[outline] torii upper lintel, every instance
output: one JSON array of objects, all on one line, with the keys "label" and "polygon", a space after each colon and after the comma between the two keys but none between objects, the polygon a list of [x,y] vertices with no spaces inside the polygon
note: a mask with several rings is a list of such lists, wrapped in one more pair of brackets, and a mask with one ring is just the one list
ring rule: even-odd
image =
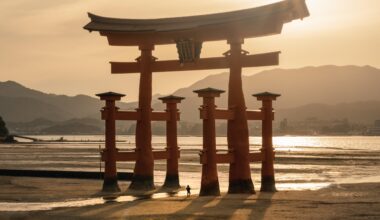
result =
[{"label": "torii upper lintel", "polygon": [[91,21],[83,28],[90,31],[98,31],[102,35],[107,37],[110,45],[121,46],[137,46],[148,42],[154,45],[167,44],[174,44],[177,40],[186,39],[192,39],[201,42],[223,40],[236,37],[245,38],[249,38],[265,36],[281,33],[283,24],[298,19],[302,19],[310,15],[304,0],[286,0],[259,7],[236,11],[213,14],[182,17],[151,19],[126,19],[102,17],[89,13]]}]

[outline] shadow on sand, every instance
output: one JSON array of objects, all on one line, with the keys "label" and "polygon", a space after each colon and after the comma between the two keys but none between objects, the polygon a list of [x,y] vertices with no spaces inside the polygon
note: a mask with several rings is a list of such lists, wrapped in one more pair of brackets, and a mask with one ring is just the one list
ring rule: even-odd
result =
[{"label": "shadow on sand", "polygon": [[[232,219],[265,219],[268,210],[272,204],[273,193],[258,193],[257,195],[235,194],[229,194],[217,197],[199,197],[196,195],[189,197],[181,196],[174,198],[152,201],[157,195],[162,194],[162,198],[167,198],[173,196],[177,196],[178,191],[160,188],[153,194],[147,194],[137,195],[136,192],[128,193],[113,194],[103,195],[104,203],[82,207],[66,207],[50,210],[48,215],[40,212],[32,213],[36,217],[42,217],[43,220],[53,216],[57,219],[76,218],[116,218],[139,219]],[[138,210],[143,207],[149,207],[153,210]],[[152,203],[147,206],[141,203]],[[157,206],[157,202],[162,203]],[[168,206],[163,205],[165,202]]]},{"label": "shadow on sand", "polygon": [[[239,219],[241,218],[256,219],[260,220],[265,218],[265,215],[269,207],[271,206],[274,193],[263,193],[259,192],[256,198],[256,195],[236,194],[227,194],[220,197],[213,197],[209,196],[205,197],[198,197],[192,200],[189,205],[175,213],[174,216],[189,217],[195,218],[199,217],[203,219],[226,219],[235,218]],[[184,199],[190,199],[189,197]]]},{"label": "shadow on sand", "polygon": [[[149,201],[154,198],[164,198],[176,196],[181,189],[159,188],[157,190],[153,190],[149,192],[138,191],[134,191],[130,190],[126,192],[122,193],[108,193],[98,192],[92,196],[100,196],[104,199],[104,203],[85,207],[68,207],[57,209],[50,211],[54,217],[82,217],[86,218],[91,217],[91,218],[104,217],[119,217],[124,216],[128,213],[128,209],[138,206],[141,203]],[[142,214],[134,217],[138,218],[142,218],[145,216],[143,212]]]}]

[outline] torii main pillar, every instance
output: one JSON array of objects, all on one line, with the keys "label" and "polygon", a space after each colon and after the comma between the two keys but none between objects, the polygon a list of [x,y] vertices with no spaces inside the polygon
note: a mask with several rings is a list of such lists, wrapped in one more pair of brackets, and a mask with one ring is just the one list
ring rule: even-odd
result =
[{"label": "torii main pillar", "polygon": [[228,120],[227,131],[228,149],[234,152],[235,160],[234,162],[230,164],[228,193],[255,193],[254,186],[251,177],[249,155],[249,135],[245,101],[242,85],[242,55],[243,57],[241,45],[245,40],[238,38],[233,38],[228,40],[228,44],[230,44],[230,49],[228,58],[230,71],[228,89],[228,109],[234,111],[235,118],[231,120]]},{"label": "torii main pillar", "polygon": [[147,190],[154,189],[154,181],[153,177],[154,161],[151,141],[152,137],[151,126],[151,116],[152,108],[151,110],[152,92],[152,72],[151,65],[153,61],[152,50],[154,50],[154,45],[150,44],[144,44],[139,46],[142,55],[137,59],[140,67],[139,101],[139,107],[137,110],[141,116],[136,125],[136,150],[137,158],[134,170],[134,174],[129,189],[140,190]]}]

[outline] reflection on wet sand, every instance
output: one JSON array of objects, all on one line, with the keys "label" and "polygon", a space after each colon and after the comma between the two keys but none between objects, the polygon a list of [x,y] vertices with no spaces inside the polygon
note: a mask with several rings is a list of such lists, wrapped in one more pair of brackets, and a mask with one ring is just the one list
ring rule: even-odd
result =
[{"label": "reflection on wet sand", "polygon": [[160,189],[157,193],[145,194],[141,194],[139,195],[134,192],[135,195],[112,194],[99,197],[95,198],[81,199],[71,200],[55,202],[0,202],[0,212],[3,211],[17,212],[18,211],[43,211],[50,210],[58,208],[81,207],[89,206],[106,204],[115,203],[120,203],[131,202],[139,200],[158,199],[166,198],[175,196],[182,197],[186,197],[186,192],[182,190],[180,191],[168,191],[162,193]]},{"label": "reflection on wet sand", "polygon": [[[144,194],[138,195],[134,193],[136,195],[111,194],[96,198],[82,199],[72,200],[57,202],[0,202],[0,211],[8,211],[12,212],[21,211],[41,211],[52,210],[58,208],[81,207],[98,205],[116,203],[120,203],[131,202],[139,200],[158,199],[166,198],[171,197],[186,197],[186,191],[182,190],[178,191],[174,191],[160,192],[149,194]],[[296,183],[298,184],[278,184],[277,187],[280,190],[286,189],[297,190],[308,190],[306,189],[317,190],[329,186],[329,184],[325,183],[306,183],[302,184]]]}]

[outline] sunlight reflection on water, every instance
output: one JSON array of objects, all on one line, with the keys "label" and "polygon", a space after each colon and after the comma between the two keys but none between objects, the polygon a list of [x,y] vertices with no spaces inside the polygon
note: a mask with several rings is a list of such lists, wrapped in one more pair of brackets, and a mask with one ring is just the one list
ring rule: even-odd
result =
[{"label": "sunlight reflection on water", "polygon": [[181,192],[170,193],[164,192],[166,193],[153,193],[155,194],[137,196],[123,195],[106,196],[98,198],[71,200],[59,202],[0,202],[0,212],[3,211],[19,212],[20,211],[45,211],[60,208],[81,207],[99,205],[111,203],[132,202],[132,201],[150,199],[157,199],[170,197],[175,196],[186,196],[186,191],[179,191]]},{"label": "sunlight reflection on water", "polygon": [[104,204],[105,202],[106,201],[101,198],[95,198],[91,199],[88,199],[71,201],[55,202],[45,202],[37,203],[33,202],[27,203],[19,203],[1,202],[0,205],[0,211],[14,211],[12,212],[19,211],[38,211],[51,210],[56,208],[71,207],[82,207],[86,206]]},{"label": "sunlight reflection on water", "polygon": [[282,190],[300,191],[307,190],[318,190],[327,187],[332,184],[325,182],[312,182],[308,183],[286,183],[276,184],[276,188],[281,191]]}]

